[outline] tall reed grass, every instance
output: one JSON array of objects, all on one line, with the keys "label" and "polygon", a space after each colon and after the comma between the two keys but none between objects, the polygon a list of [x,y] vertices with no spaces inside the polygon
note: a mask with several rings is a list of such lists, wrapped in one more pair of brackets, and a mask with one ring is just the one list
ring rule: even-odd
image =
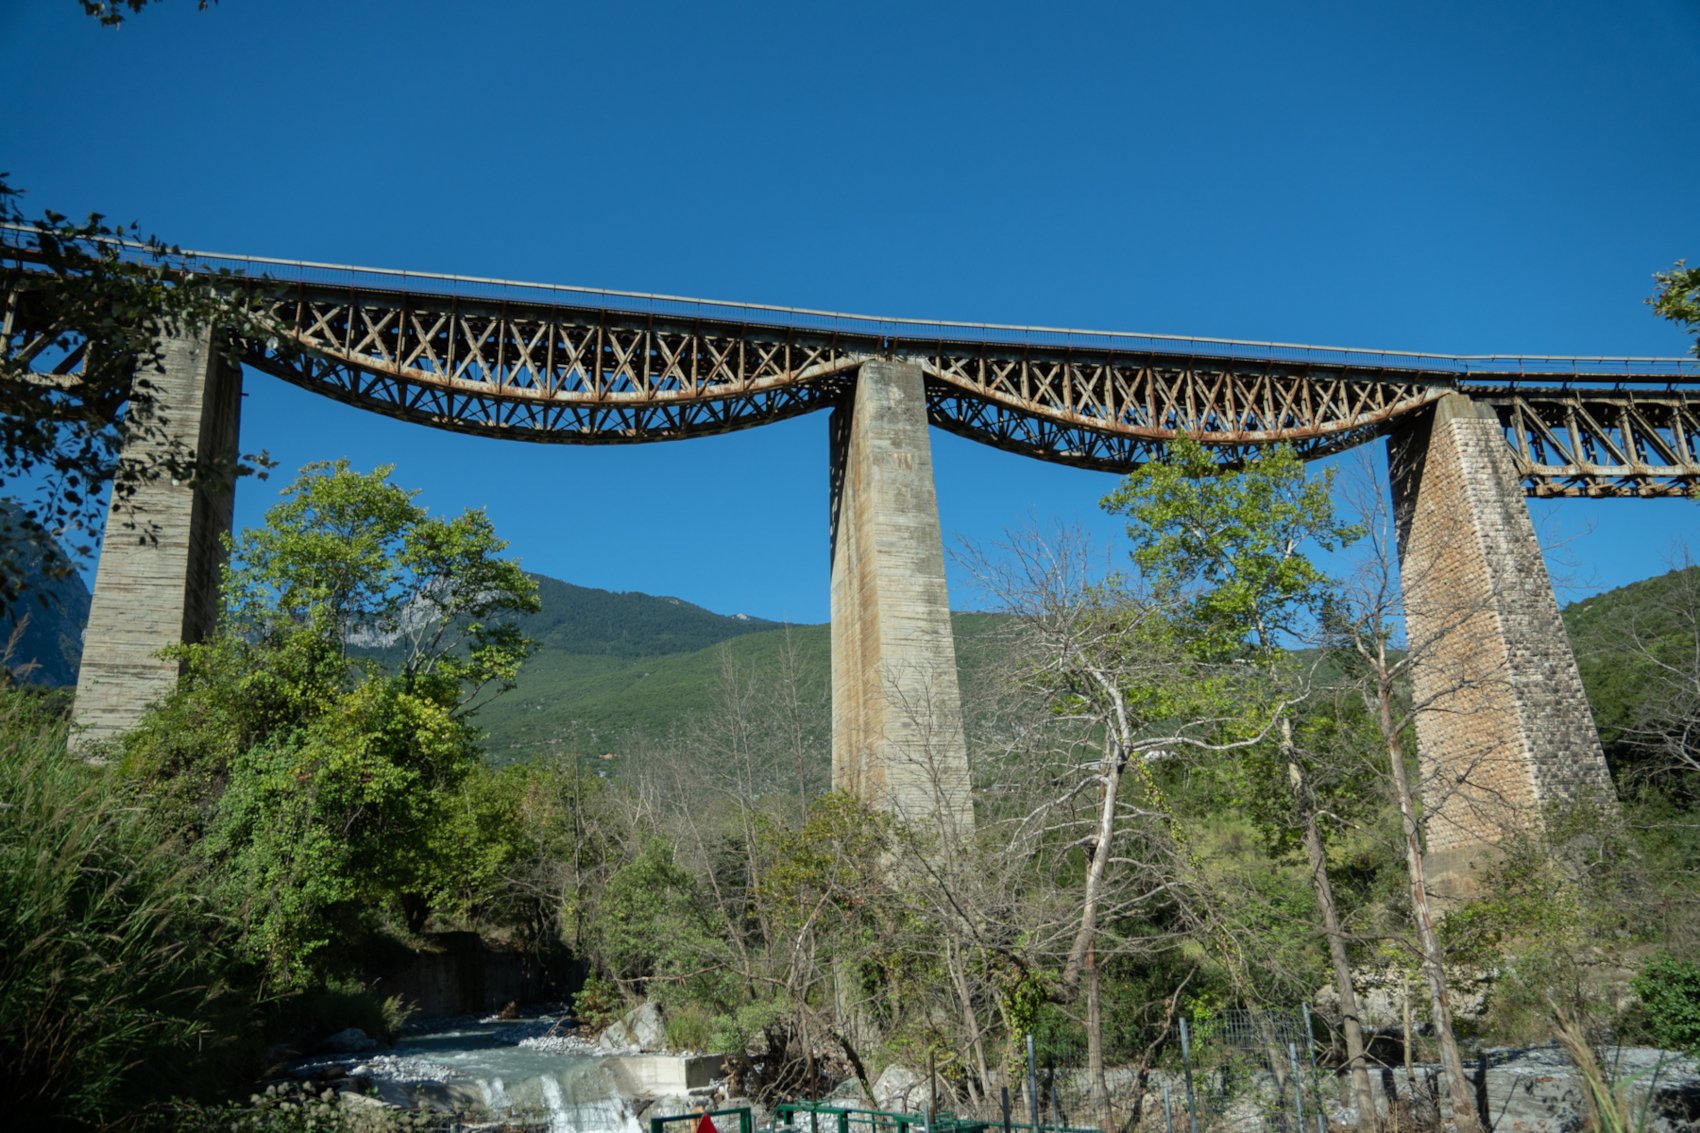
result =
[{"label": "tall reed grass", "polygon": [[196,1073],[227,1052],[231,1004],[224,1003],[227,931],[206,906],[194,861],[145,804],[110,770],[93,766],[66,751],[67,724],[38,698],[16,688],[0,690],[0,1096],[7,1099],[3,1117],[16,1129],[122,1128],[133,1123],[149,1099],[173,1092],[192,1093]]}]

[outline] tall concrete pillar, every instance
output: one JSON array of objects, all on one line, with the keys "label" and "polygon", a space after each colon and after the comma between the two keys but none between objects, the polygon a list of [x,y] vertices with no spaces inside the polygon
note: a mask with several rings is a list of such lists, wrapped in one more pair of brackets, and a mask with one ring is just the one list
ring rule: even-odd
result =
[{"label": "tall concrete pillar", "polygon": [[1492,855],[1494,846],[1513,831],[1539,832],[1550,804],[1587,798],[1616,814],[1615,798],[1597,732],[1501,426],[1492,408],[1451,394],[1389,440],[1389,461],[1408,636],[1415,656],[1412,693],[1419,708],[1416,730],[1422,776],[1430,889],[1441,897],[1464,898],[1473,894],[1472,865]]},{"label": "tall concrete pillar", "polygon": [[[112,738],[136,726],[148,704],[169,691],[179,675],[179,663],[156,656],[167,645],[203,640],[217,625],[221,536],[231,531],[234,496],[232,483],[190,488],[164,475],[139,487],[126,505],[115,500],[109,509],[84,643],[74,711],[80,746]],[[170,339],[164,344],[162,371],[148,376],[155,388],[154,416],[162,436],[133,441],[123,454],[126,460],[157,458],[172,440],[206,459],[234,452],[237,446],[241,392],[240,368],[225,365],[205,334],[198,339]]]},{"label": "tall concrete pillar", "polygon": [[831,418],[832,572],[833,784],[910,820],[971,828],[973,815],[927,421],[923,369],[918,365],[873,360],[861,366],[852,403],[835,410]]}]

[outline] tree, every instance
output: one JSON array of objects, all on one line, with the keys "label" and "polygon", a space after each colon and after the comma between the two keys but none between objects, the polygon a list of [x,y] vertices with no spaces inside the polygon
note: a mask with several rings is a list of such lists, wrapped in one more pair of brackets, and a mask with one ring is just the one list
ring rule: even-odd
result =
[{"label": "tree", "polygon": [[[1251,662],[1266,672],[1274,687],[1289,661],[1284,642],[1306,636],[1331,595],[1331,583],[1303,552],[1308,544],[1329,551],[1359,539],[1362,530],[1336,520],[1331,496],[1334,470],[1312,479],[1291,447],[1279,445],[1242,469],[1223,469],[1204,448],[1184,436],[1176,439],[1163,460],[1144,465],[1103,501],[1106,511],[1127,516],[1133,559],[1161,593],[1177,595],[1191,587],[1186,610],[1196,638],[1195,648]],[[1328,870],[1328,856],[1311,772],[1294,744],[1291,712],[1276,706],[1280,762],[1309,863],[1310,876],[1329,949],[1360,1115],[1373,1122],[1375,1112],[1346,946]]]},{"label": "tree", "polygon": [[[1700,267],[1686,269],[1684,260],[1678,260],[1670,272],[1656,272],[1654,277],[1659,285],[1655,295],[1645,300],[1659,316],[1683,325],[1689,334],[1700,336]],[[1700,337],[1692,349],[1700,356]]]},{"label": "tree", "polygon": [[212,273],[183,271],[179,249],[131,227],[109,227],[98,213],[78,224],[51,210],[29,224],[17,205],[20,194],[0,175],[0,280],[5,306],[0,334],[0,491],[28,497],[18,516],[0,522],[0,605],[8,605],[22,594],[23,573],[10,567],[19,547],[63,541],[70,557],[54,552],[45,565],[49,578],[67,577],[76,558],[90,555],[105,517],[108,492],[120,513],[141,486],[164,476],[190,485],[256,472],[268,464],[264,456],[196,452],[173,438],[150,374],[159,370],[166,338],[211,335],[231,364],[238,364],[231,335],[267,335],[265,316],[255,301],[264,290],[224,270]]},{"label": "tree", "polygon": [[[1324,613],[1324,638],[1375,725],[1381,763],[1400,813],[1400,840],[1406,866],[1415,954],[1429,995],[1432,1018],[1456,1123],[1461,1133],[1472,1133],[1478,1126],[1474,1099],[1462,1066],[1452,1020],[1446,951],[1426,877],[1418,786],[1426,786],[1429,802],[1473,783],[1478,772],[1473,767],[1447,767],[1444,784],[1436,775],[1414,786],[1404,741],[1420,714],[1458,711],[1456,697],[1499,688],[1508,678],[1503,669],[1479,660],[1475,634],[1495,631],[1487,621],[1488,600],[1457,596],[1436,582],[1446,548],[1430,545],[1405,547],[1403,560],[1395,540],[1394,518],[1366,455],[1361,459],[1346,495],[1364,530],[1354,569]],[[1415,693],[1412,671],[1421,665],[1437,677]],[[1472,657],[1470,665],[1459,666],[1459,657]]]},{"label": "tree", "polygon": [[505,547],[481,511],[435,519],[390,481],[387,466],[364,476],[342,461],[306,466],[259,529],[242,532],[225,571],[221,628],[210,641],[175,649],[187,669],[176,689],[124,742],[126,767],[166,785],[204,831],[200,850],[217,864],[224,904],[241,918],[247,952],[283,984],[298,984],[335,961],[336,947],[370,925],[373,909],[389,904],[417,931],[433,906],[452,901],[455,881],[444,867],[458,861],[484,868],[453,839],[481,837],[480,824],[455,821],[452,812],[482,754],[471,718],[489,690],[506,691],[533,646],[505,616],[537,611],[536,584],[500,553]]},{"label": "tree", "polygon": [[1173,906],[1192,931],[1215,940],[1230,971],[1244,971],[1218,903],[1154,772],[1154,764],[1186,750],[1216,753],[1241,752],[1261,742],[1281,712],[1214,648],[1200,647],[1200,627],[1187,616],[1183,593],[1143,590],[1122,573],[1100,569],[1086,540],[1069,528],[1017,531],[990,552],[969,545],[963,556],[977,583],[1017,628],[1010,693],[1039,707],[1044,719],[1010,729],[1013,763],[1034,790],[1022,810],[991,828],[1017,854],[1037,862],[1056,860],[1058,873],[1079,875],[1046,890],[1032,920],[1006,914],[1002,919],[1030,930],[1023,952],[1036,957],[1056,956],[1060,969],[1046,988],[1049,999],[1068,1005],[1084,992],[1090,1080],[1098,1107],[1106,1103],[1100,978],[1102,961],[1119,949],[1153,952],[1173,945],[1165,933],[1116,933],[1107,941],[1105,927]]},{"label": "tree", "polygon": [[[150,0],[80,0],[85,14],[95,18],[104,26],[116,27],[122,24],[127,18],[123,10],[127,7],[132,13],[141,13]],[[205,10],[218,0],[198,0],[198,10]]]}]

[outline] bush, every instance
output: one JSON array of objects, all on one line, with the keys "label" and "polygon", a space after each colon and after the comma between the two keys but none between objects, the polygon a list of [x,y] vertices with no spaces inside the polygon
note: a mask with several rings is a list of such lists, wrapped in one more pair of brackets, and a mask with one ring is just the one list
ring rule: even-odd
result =
[{"label": "bush", "polygon": [[1631,989],[1642,999],[1645,1025],[1650,1036],[1660,1047],[1700,1057],[1700,964],[1660,954],[1648,959],[1640,974],[1631,981]]},{"label": "bush", "polygon": [[619,1019],[624,1010],[624,1000],[617,986],[602,977],[593,974],[587,978],[582,988],[574,997],[574,1017],[580,1025],[598,1030],[606,1027]]},{"label": "bush", "polygon": [[715,1031],[713,1016],[693,1005],[669,1011],[665,1021],[667,1037],[670,1048],[676,1051],[703,1051],[709,1048]]},{"label": "bush", "polygon": [[357,980],[331,978],[321,985],[285,998],[273,1008],[271,1029],[276,1037],[289,1040],[305,1047],[350,1027],[358,1027],[369,1035],[393,1043],[415,1009],[403,1005],[400,995],[384,998]]}]

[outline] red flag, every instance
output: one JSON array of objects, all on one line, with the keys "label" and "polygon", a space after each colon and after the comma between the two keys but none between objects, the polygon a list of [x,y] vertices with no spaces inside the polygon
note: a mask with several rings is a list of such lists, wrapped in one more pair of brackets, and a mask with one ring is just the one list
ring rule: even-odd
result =
[{"label": "red flag", "polygon": [[695,1133],[719,1133],[707,1112],[703,1112],[699,1122],[696,1127]]}]

